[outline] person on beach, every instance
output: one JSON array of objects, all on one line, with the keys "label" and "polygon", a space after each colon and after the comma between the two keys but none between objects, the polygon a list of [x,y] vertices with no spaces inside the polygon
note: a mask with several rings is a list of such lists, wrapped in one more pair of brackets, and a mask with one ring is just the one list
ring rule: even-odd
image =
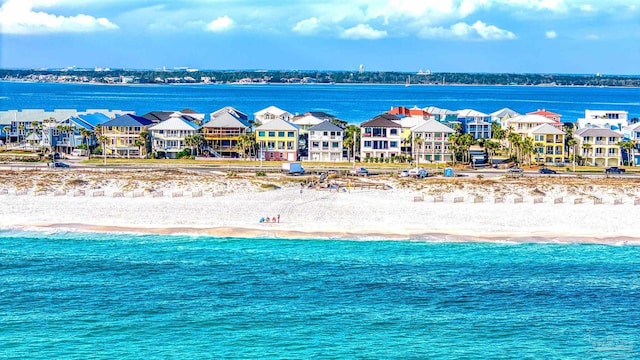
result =
[{"label": "person on beach", "polygon": [[270,219],[267,215],[266,220],[266,222],[269,223],[270,221]]},{"label": "person on beach", "polygon": [[278,214],[277,217],[277,222],[280,223],[280,214]]}]

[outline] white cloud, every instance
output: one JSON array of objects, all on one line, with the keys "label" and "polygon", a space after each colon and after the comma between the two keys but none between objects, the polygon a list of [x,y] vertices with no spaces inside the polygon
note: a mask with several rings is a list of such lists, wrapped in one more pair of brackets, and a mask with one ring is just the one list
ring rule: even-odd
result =
[{"label": "white cloud", "polygon": [[358,25],[348,29],[344,30],[340,35],[341,38],[350,39],[367,39],[371,40],[383,38],[387,36],[387,31],[381,30],[376,30],[367,24],[358,24]]},{"label": "white cloud", "polygon": [[234,21],[229,17],[225,15],[226,16],[219,17],[216,19],[210,22],[206,25],[206,30],[213,32],[222,32],[228,30],[233,27],[234,23]]},{"label": "white cloud", "polygon": [[553,39],[557,38],[557,35],[556,31],[550,30],[545,32],[545,37],[549,39]]},{"label": "white cloud", "polygon": [[292,29],[292,31],[302,34],[312,34],[316,32],[318,28],[318,21],[316,17],[312,17],[307,19],[299,21]]},{"label": "white cloud", "polygon": [[[30,0],[7,0],[0,8],[0,33],[11,34],[33,34],[52,33],[75,32],[91,32],[95,31],[116,29],[119,27],[104,17],[98,18],[84,14],[80,14],[73,16],[60,16],[40,11],[34,11],[34,2]],[[39,4],[53,4],[53,0],[46,2],[40,1]]]},{"label": "white cloud", "polygon": [[586,36],[586,39],[589,40],[599,40],[600,38],[601,37],[596,34],[590,34]]},{"label": "white cloud", "polygon": [[477,21],[472,25],[462,22],[457,23],[448,28],[440,27],[428,27],[421,30],[419,36],[426,38],[456,38],[468,40],[509,40],[517,38],[515,34],[507,30],[501,29],[493,25],[487,25],[481,21]]}]

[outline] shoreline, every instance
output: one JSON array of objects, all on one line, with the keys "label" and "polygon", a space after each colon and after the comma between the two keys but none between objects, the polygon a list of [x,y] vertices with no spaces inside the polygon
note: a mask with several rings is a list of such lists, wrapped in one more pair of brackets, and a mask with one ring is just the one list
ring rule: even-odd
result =
[{"label": "shoreline", "polygon": [[406,234],[389,232],[385,233],[378,232],[366,233],[340,232],[333,231],[321,232],[309,232],[274,228],[230,227],[182,227],[178,226],[156,227],[122,226],[115,226],[80,223],[34,223],[32,224],[20,224],[4,227],[0,227],[0,231],[39,232],[49,232],[53,231],[89,233],[148,235],[189,236],[199,236],[221,238],[268,240],[278,239],[324,241],[396,241],[438,243],[457,243],[470,244],[474,243],[497,244],[514,244],[599,245],[622,246],[640,246],[640,237],[626,236],[594,237],[566,234],[548,234],[544,233],[527,235],[516,233],[485,234],[428,232]]}]

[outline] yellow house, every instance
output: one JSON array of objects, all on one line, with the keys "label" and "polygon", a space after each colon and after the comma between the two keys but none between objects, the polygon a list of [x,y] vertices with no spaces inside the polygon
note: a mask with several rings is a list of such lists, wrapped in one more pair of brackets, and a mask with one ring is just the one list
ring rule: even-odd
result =
[{"label": "yellow house", "polygon": [[577,131],[574,134],[578,144],[578,153],[584,158],[587,164],[598,166],[617,166],[622,163],[621,150],[619,143],[623,138],[622,134],[610,129],[600,128],[585,128]]},{"label": "yellow house", "polygon": [[273,119],[267,123],[258,127],[255,129],[256,137],[256,141],[258,145],[259,156],[265,160],[288,161],[294,161],[298,160],[298,145],[299,127],[296,125],[281,119]]},{"label": "yellow house", "polygon": [[102,135],[106,137],[106,142],[103,150],[108,155],[116,157],[141,157],[144,153],[144,149],[142,149],[143,153],[140,152],[141,148],[135,144],[140,137],[141,132],[147,131],[148,127],[154,124],[151,120],[131,114],[125,114],[106,122],[101,125],[102,131]]},{"label": "yellow house", "polygon": [[238,143],[241,135],[248,134],[251,130],[249,122],[241,116],[242,114],[231,109],[227,111],[218,111],[215,115],[212,114],[211,120],[204,124],[201,129],[202,133],[207,144],[207,151],[215,156],[224,157],[238,157]]},{"label": "yellow house", "polygon": [[526,136],[532,138],[533,140],[535,152],[534,157],[534,161],[538,163],[560,163],[564,162],[565,157],[565,132],[549,124],[541,124],[527,131]]}]

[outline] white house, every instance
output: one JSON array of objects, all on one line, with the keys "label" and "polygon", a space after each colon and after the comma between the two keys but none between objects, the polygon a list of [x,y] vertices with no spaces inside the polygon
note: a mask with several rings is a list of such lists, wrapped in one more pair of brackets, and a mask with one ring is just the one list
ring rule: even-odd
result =
[{"label": "white house", "polygon": [[287,111],[281,109],[275,106],[270,106],[266,108],[254,113],[254,121],[258,122],[263,125],[273,120],[278,119],[290,122],[294,116],[294,115]]},{"label": "white house", "polygon": [[625,127],[629,125],[628,118],[628,111],[612,110],[585,110],[585,117],[577,120],[576,122],[578,129],[589,128],[606,128],[617,131],[621,131]]},{"label": "white house", "polygon": [[440,163],[445,162],[452,161],[452,154],[450,146],[449,136],[455,132],[453,129],[433,119],[415,127],[411,131],[414,151],[414,156],[421,161],[423,160]]},{"label": "white house", "polygon": [[168,119],[148,128],[151,136],[152,146],[152,150],[158,152],[160,151],[164,152],[167,158],[176,158],[176,154],[186,148],[185,137],[194,135],[198,132],[199,126],[182,118],[181,114],[176,112]]},{"label": "white house", "polygon": [[327,120],[309,128],[309,144],[308,153],[310,161],[323,161],[327,162],[332,161],[342,161],[343,155],[343,134],[344,130],[336,125]]},{"label": "white house", "polygon": [[400,118],[390,114],[383,114],[377,116],[370,120],[365,122],[360,125],[361,135],[361,142],[360,153],[362,158],[387,158],[400,155],[401,151],[402,133],[402,126],[395,122]]}]

